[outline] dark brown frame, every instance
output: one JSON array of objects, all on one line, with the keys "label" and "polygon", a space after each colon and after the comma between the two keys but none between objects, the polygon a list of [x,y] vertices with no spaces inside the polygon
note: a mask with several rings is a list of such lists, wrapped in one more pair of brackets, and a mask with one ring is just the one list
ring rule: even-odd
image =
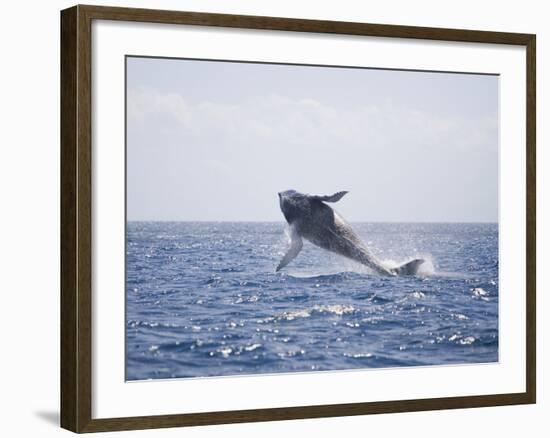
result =
[{"label": "dark brown frame", "polygon": [[[536,154],[535,145],[536,133],[535,117],[536,105],[536,35],[526,34],[342,22],[251,16],[90,6],[80,5],[61,11],[61,426],[75,432],[89,432],[296,419],[507,405],[536,403]],[[343,404],[152,416],[92,419],[92,366],[91,225],[91,179],[92,175],[91,134],[91,20],[112,20],[306,32],[517,45],[526,46],[526,104],[527,201],[526,266],[526,391],[522,393]]]}]

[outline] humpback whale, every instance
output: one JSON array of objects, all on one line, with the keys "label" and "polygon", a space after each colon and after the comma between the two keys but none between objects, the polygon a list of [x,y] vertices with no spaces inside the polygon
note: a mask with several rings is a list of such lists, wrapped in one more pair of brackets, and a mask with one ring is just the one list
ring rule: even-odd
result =
[{"label": "humpback whale", "polygon": [[289,225],[291,242],[290,247],[277,267],[277,272],[288,265],[299,253],[303,245],[303,238],[319,247],[361,263],[379,274],[388,276],[403,275],[415,275],[424,261],[423,259],[415,259],[395,268],[387,268],[374,256],[347,222],[327,204],[336,202],[349,192],[341,191],[328,196],[303,194],[293,190],[287,190],[278,194],[281,211]]}]

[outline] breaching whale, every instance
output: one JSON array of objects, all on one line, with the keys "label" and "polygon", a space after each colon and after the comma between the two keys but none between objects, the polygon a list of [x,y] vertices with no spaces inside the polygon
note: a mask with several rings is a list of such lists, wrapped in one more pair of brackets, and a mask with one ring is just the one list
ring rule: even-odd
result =
[{"label": "breaching whale", "polygon": [[302,239],[304,238],[317,246],[356,261],[383,275],[393,276],[398,275],[415,275],[424,261],[423,259],[415,259],[395,268],[387,268],[374,256],[347,222],[325,202],[338,202],[348,191],[341,191],[334,194],[324,196],[304,194],[291,190],[278,193],[281,211],[289,225],[291,242],[290,247],[277,267],[277,271],[283,268],[297,256],[303,245]]}]

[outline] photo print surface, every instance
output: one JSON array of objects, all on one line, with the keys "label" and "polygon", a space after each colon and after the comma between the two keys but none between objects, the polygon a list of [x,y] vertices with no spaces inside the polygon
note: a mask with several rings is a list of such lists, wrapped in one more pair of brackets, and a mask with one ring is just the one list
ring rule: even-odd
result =
[{"label": "photo print surface", "polygon": [[139,380],[489,363],[498,362],[499,256],[498,208],[499,204],[498,79],[497,75],[139,57],[126,58],[126,380]]}]

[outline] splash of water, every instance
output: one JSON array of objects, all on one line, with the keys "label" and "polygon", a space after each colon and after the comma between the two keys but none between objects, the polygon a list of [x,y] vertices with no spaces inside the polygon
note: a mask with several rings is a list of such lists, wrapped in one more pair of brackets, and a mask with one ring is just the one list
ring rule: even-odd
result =
[{"label": "splash of water", "polygon": [[423,259],[424,263],[420,265],[416,275],[420,277],[428,277],[435,276],[439,274],[436,270],[432,255],[430,254],[422,254],[417,256],[404,258],[399,260],[390,259],[386,259],[382,260],[382,264],[389,269],[396,268],[417,258]]}]

